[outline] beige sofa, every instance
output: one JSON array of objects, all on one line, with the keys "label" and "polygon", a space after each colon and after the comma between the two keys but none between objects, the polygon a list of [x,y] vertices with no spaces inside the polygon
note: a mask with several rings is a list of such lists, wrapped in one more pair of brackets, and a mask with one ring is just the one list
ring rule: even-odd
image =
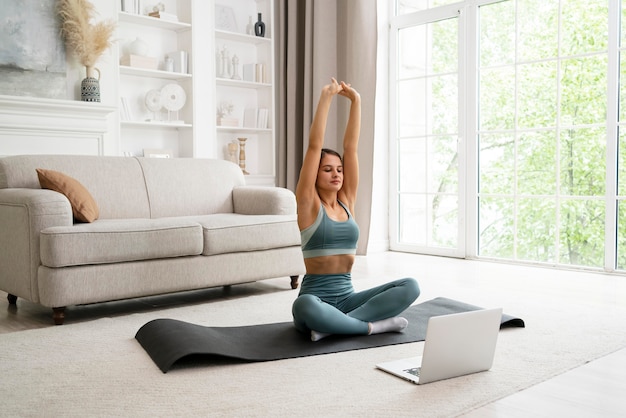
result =
[{"label": "beige sofa", "polygon": [[[298,286],[298,276],[304,273],[294,194],[284,188],[246,186],[244,176],[237,165],[222,160],[46,155],[0,157],[0,289],[8,293],[9,303],[15,304],[18,297],[52,308],[55,324],[63,324],[66,306],[100,302],[257,281],[264,279],[290,276],[292,289]],[[41,187],[36,169],[54,170],[77,180],[92,196],[99,211],[98,219],[90,223],[76,222],[70,202],[64,194]]]}]

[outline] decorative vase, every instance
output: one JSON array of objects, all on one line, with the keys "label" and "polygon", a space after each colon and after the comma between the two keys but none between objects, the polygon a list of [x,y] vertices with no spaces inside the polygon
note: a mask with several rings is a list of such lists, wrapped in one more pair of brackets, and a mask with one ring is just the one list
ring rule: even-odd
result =
[{"label": "decorative vase", "polygon": [[238,147],[237,143],[233,142],[229,142],[227,146],[228,148],[229,160],[234,163],[238,165],[237,151]]},{"label": "decorative vase", "polygon": [[[88,102],[100,102],[100,85],[99,87],[100,71],[96,67],[90,66],[86,66],[86,78],[83,79],[81,83],[81,100]],[[97,74],[97,78],[93,77]]]},{"label": "decorative vase", "polygon": [[130,53],[134,55],[141,56],[147,56],[148,54],[149,47],[147,43],[142,39],[138,36],[134,41],[130,43],[129,48]]},{"label": "decorative vase", "polygon": [[164,61],[164,70],[168,72],[173,72],[174,70],[174,62],[173,58],[169,57],[166,57]]},{"label": "decorative vase", "polygon": [[252,16],[249,16],[249,20],[247,25],[246,26],[246,34],[251,35],[255,34],[254,33],[254,23],[252,20]]},{"label": "decorative vase", "polygon": [[254,24],[255,35],[259,37],[264,37],[265,35],[265,24],[262,20],[262,14],[258,12],[258,21]]}]

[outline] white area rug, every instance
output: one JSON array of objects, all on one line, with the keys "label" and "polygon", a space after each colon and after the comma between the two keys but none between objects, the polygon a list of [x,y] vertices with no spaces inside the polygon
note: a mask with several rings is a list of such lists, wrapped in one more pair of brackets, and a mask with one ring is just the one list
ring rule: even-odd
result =
[{"label": "white area rug", "polygon": [[263,363],[232,363],[228,361],[204,361],[186,362],[163,374],[134,338],[136,331],[149,320],[165,317],[211,326],[230,326],[289,321],[291,304],[296,295],[285,278],[250,285],[260,290],[255,295],[100,319],[72,324],[70,309],[66,325],[0,335],[0,403],[2,416],[342,416],[455,416],[515,392],[626,346],[626,336],[623,331],[626,309],[623,305],[626,279],[598,274],[557,271],[489,263],[402,255],[384,255],[383,265],[374,264],[379,256],[374,254],[358,260],[354,272],[356,289],[366,288],[395,277],[412,276],[419,280],[422,290],[421,302],[441,295],[484,307],[502,306],[506,312],[525,319],[527,329],[505,329],[500,333],[494,366],[490,371],[422,386],[416,386],[375,369],[376,362],[420,354],[423,342]]}]

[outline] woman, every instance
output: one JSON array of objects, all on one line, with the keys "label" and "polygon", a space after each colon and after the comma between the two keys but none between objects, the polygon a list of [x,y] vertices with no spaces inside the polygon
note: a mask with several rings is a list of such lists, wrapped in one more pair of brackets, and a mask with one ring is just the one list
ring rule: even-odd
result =
[{"label": "woman", "polygon": [[[357,150],[360,132],[361,112],[361,99],[359,93],[348,84],[332,78],[331,83],[323,87],[310,131],[310,138],[296,190],[299,225],[306,271],[298,298],[294,302],[292,309],[295,325],[301,332],[310,333],[313,342],[332,334],[366,335],[402,331],[408,324],[407,319],[396,316],[407,308],[420,295],[417,282],[410,278],[398,280],[361,292],[354,292],[351,280],[351,269],[355,259],[359,230],[353,218],[359,177]],[[350,114],[343,141],[343,158],[335,151],[323,148],[326,125],[330,106],[335,95],[346,97],[351,101]]]}]

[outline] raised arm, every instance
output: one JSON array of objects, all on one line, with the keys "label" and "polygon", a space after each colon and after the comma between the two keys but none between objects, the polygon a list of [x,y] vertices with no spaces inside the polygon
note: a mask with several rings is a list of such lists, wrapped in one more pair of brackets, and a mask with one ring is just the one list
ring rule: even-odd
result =
[{"label": "raised arm", "polygon": [[339,199],[347,205],[354,215],[356,198],[359,180],[358,145],[360,135],[361,117],[361,101],[360,94],[348,84],[341,82],[342,90],[339,94],[348,98],[351,102],[349,117],[343,141],[343,155],[344,177],[343,187],[339,193]]},{"label": "raised arm", "polygon": [[298,207],[298,222],[301,229],[313,223],[319,209],[319,198],[316,188],[316,182],[321,156],[321,151],[323,147],[329,110],[334,96],[342,90],[342,86],[333,78],[331,83],[323,87],[310,130],[308,147],[304,159],[296,189],[296,196]]}]

